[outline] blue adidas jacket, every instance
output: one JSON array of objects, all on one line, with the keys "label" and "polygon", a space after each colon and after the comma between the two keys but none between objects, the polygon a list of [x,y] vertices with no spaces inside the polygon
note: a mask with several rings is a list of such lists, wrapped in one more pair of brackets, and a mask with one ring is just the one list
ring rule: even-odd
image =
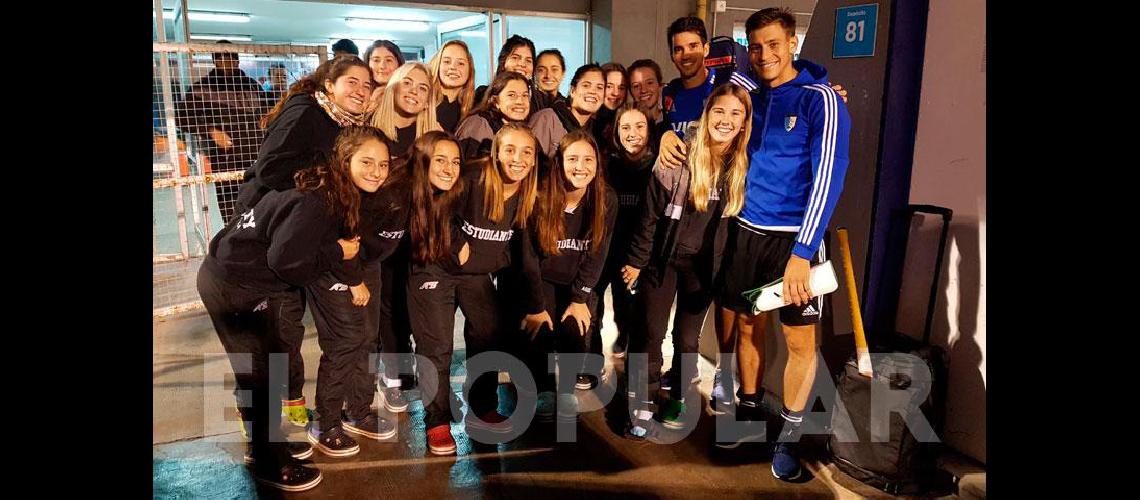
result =
[{"label": "blue adidas jacket", "polygon": [[799,72],[796,78],[773,89],[765,88],[751,93],[753,104],[753,128],[749,146],[750,164],[747,176],[744,206],[737,218],[759,229],[797,233],[793,254],[810,260],[818,249],[841,192],[849,160],[850,118],[843,100],[828,84],[826,68],[800,58],[792,64]]}]

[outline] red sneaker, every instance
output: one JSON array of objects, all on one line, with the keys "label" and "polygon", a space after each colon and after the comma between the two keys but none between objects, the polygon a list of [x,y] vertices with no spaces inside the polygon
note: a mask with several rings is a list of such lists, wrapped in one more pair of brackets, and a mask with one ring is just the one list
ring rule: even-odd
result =
[{"label": "red sneaker", "polygon": [[451,433],[449,424],[443,424],[431,428],[427,432],[427,436],[430,452],[437,455],[445,455],[454,454],[456,450],[456,443]]}]

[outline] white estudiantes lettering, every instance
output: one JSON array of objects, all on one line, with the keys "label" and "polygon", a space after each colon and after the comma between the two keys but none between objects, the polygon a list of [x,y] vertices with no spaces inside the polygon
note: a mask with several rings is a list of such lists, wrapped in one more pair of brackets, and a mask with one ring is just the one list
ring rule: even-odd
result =
[{"label": "white estudiantes lettering", "polygon": [[463,220],[462,231],[470,236],[480,240],[501,242],[508,241],[513,234],[513,230],[497,230],[481,228],[473,225]]}]

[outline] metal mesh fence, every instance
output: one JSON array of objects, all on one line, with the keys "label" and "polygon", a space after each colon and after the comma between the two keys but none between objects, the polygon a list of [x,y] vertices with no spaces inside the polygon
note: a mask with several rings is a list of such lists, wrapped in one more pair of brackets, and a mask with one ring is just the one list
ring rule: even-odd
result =
[{"label": "metal mesh fence", "polygon": [[324,46],[159,43],[153,43],[152,97],[153,103],[153,157],[152,178],[153,200],[153,309],[156,317],[200,308],[193,279],[205,254],[210,239],[233,215],[237,194],[245,171],[254,165],[264,133],[259,121],[286,93],[289,85],[314,70],[325,59]]}]

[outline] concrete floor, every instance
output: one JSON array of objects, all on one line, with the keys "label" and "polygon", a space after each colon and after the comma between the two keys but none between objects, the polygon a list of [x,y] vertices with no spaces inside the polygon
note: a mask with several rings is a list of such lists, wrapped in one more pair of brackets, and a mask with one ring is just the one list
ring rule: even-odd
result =
[{"label": "concrete floor", "polygon": [[[746,498],[769,496],[805,498],[890,497],[813,458],[806,461],[810,479],[794,485],[772,478],[762,444],[746,445],[731,451],[712,447],[713,417],[702,411],[697,427],[684,439],[671,445],[632,442],[621,438],[621,419],[625,411],[622,387],[618,394],[608,407],[581,415],[576,443],[557,443],[553,424],[534,423],[521,438],[501,445],[478,444],[467,438],[462,423],[451,425],[459,446],[457,457],[437,457],[427,453],[420,401],[412,402],[409,412],[391,416],[399,421],[399,436],[389,442],[362,441],[359,455],[336,460],[316,452],[312,460],[325,476],[320,486],[308,492],[290,495],[299,498],[451,497],[468,498],[583,498],[688,498],[695,497]],[[278,491],[257,487],[241,463],[244,448],[236,421],[225,421],[232,412],[229,366],[207,316],[202,311],[153,323],[153,453],[155,498],[220,498],[281,497]],[[314,328],[308,318],[304,352],[307,380],[304,391],[310,403],[314,400],[319,351]],[[609,347],[617,333],[608,313],[603,332],[609,373],[624,371],[623,361],[610,356]],[[700,390],[705,407],[712,380],[712,366],[702,358]],[[465,375],[459,354],[452,368],[452,389],[461,389]],[[291,439],[303,440],[303,429],[291,427]],[[461,321],[457,321],[457,352],[462,350]],[[673,353],[666,352],[667,365]]]}]

